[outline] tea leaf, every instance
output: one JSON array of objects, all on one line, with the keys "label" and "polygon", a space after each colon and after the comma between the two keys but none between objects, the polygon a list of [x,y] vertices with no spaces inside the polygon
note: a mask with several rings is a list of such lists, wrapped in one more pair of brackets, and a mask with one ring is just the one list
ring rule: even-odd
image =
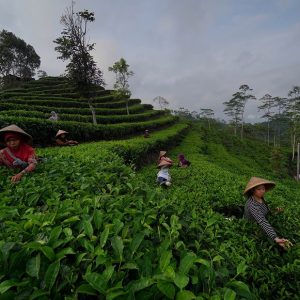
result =
[{"label": "tea leaf", "polygon": [[26,267],[26,271],[30,276],[38,278],[39,277],[40,263],[40,254],[39,254],[27,261]]},{"label": "tea leaf", "polygon": [[162,273],[163,272],[164,272],[166,268],[167,268],[170,263],[170,261],[172,257],[172,252],[170,251],[164,251],[161,255],[159,262],[159,267]]},{"label": "tea leaf", "polygon": [[114,250],[115,254],[121,262],[122,259],[123,251],[124,248],[123,241],[120,236],[114,236],[111,240],[111,244]]},{"label": "tea leaf", "polygon": [[94,233],[93,228],[91,222],[88,220],[84,220],[83,222],[83,226],[85,234],[90,238],[93,236],[93,231]]},{"label": "tea leaf", "polygon": [[105,288],[106,284],[105,280],[104,280],[102,275],[97,273],[89,273],[84,277],[91,286],[95,289],[102,294],[105,294]]},{"label": "tea leaf", "polygon": [[196,255],[194,253],[190,252],[189,252],[182,258],[184,259],[181,259],[179,267],[179,272],[182,274],[187,274],[194,263],[196,259]]},{"label": "tea leaf", "polygon": [[173,284],[168,282],[159,281],[157,284],[157,288],[169,299],[174,299],[175,293],[175,288]]},{"label": "tea leaf", "polygon": [[232,289],[226,288],[224,295],[224,300],[235,300],[236,296],[236,294]]},{"label": "tea leaf", "polygon": [[87,284],[83,284],[81,285],[76,289],[76,293],[90,295],[97,296],[98,293],[97,290],[92,287],[90,286],[92,285]]},{"label": "tea leaf", "polygon": [[187,285],[189,281],[189,277],[183,274],[177,273],[176,274],[174,279],[174,283],[182,290],[186,285],[187,287]]},{"label": "tea leaf", "polygon": [[106,226],[104,230],[101,234],[100,239],[100,246],[102,249],[105,245],[107,241],[109,235],[109,231],[110,231],[108,226]]},{"label": "tea leaf", "polygon": [[60,269],[60,261],[56,261],[50,265],[49,266],[45,274],[45,278],[44,278],[46,286],[48,289],[49,290],[51,289],[55,282]]},{"label": "tea leaf", "polygon": [[181,290],[183,291],[179,291],[176,295],[176,300],[189,300],[196,299],[196,297],[193,292],[186,290]]}]

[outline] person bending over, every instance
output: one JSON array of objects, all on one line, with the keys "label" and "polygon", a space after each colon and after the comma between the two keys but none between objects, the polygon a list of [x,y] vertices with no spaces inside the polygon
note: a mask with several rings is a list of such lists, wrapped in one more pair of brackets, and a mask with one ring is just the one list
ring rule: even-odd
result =
[{"label": "person bending over", "polygon": [[4,166],[18,170],[19,172],[11,178],[11,182],[16,182],[20,180],[27,173],[34,171],[36,167],[37,163],[37,158],[34,149],[28,144],[32,142],[32,137],[27,133],[19,127],[15,125],[10,125],[0,130],[0,139],[6,143],[6,147],[0,151],[0,165],[4,165]]}]

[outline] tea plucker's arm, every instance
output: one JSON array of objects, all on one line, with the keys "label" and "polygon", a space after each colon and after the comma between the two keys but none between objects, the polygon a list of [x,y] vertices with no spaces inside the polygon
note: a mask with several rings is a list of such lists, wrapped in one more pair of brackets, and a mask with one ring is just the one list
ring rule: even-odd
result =
[{"label": "tea plucker's arm", "polygon": [[251,201],[248,205],[249,210],[251,214],[251,215],[254,219],[260,226],[267,236],[274,240],[278,237],[275,231],[271,225],[269,223],[265,217],[259,206],[255,204],[255,203]]}]

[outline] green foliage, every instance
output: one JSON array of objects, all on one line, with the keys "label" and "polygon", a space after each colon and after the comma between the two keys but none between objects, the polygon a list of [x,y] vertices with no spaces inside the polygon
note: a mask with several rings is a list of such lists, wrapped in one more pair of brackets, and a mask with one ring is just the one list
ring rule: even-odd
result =
[{"label": "green foliage", "polygon": [[35,74],[35,70],[40,66],[40,58],[37,54],[32,46],[28,44],[23,40],[19,38],[12,33],[5,30],[0,31],[0,75],[5,78],[9,78],[9,75],[13,75],[17,76],[22,79],[30,79]]},{"label": "green foliage", "polygon": [[[35,172],[26,176],[18,185],[12,185],[9,181],[10,170],[1,168],[0,185],[6,188],[1,190],[0,213],[0,223],[2,230],[0,234],[0,261],[1,267],[0,298],[34,299],[40,297],[55,299],[63,297],[79,298],[94,295],[101,295],[109,299],[142,292],[156,283],[154,278],[146,278],[144,272],[144,261],[160,256],[160,252],[148,255],[148,248],[156,245],[155,207],[159,205],[151,202],[147,195],[148,191],[129,184],[135,175],[131,168],[123,164],[123,160],[113,152],[112,148],[127,144],[137,149],[142,146],[160,147],[162,141],[166,144],[184,129],[187,125],[176,125],[162,133],[154,134],[151,141],[141,138],[137,138],[127,141],[81,145],[75,148],[60,148],[43,150],[39,153],[47,157],[47,162],[40,164]],[[159,260],[155,259],[156,268],[158,269]]]},{"label": "green foliage", "polygon": [[[15,123],[32,133],[37,144],[42,145],[52,144],[55,134],[55,130],[62,129],[69,131],[73,136],[74,139],[81,141],[88,141],[100,139],[109,139],[118,138],[130,135],[139,134],[146,129],[158,129],[162,126],[166,126],[172,124],[177,119],[169,115],[168,111],[154,111],[152,105],[148,104],[142,104],[140,99],[121,98],[115,101],[114,91],[108,90],[103,90],[100,86],[95,90],[92,100],[92,109],[91,106],[91,98],[81,97],[74,87],[65,78],[51,77],[46,77],[24,85],[17,89],[9,89],[3,90],[0,94],[0,115],[1,117],[0,126],[6,126],[6,124]],[[48,119],[52,110],[59,114],[59,122],[51,122]],[[114,124],[112,127],[105,125]]]},{"label": "green foliage", "polygon": [[[115,62],[113,66],[108,68],[108,70],[114,72],[116,77],[116,81],[114,85],[115,90],[113,93],[115,99],[129,99],[131,95],[131,93],[129,89],[129,82],[128,84],[129,77],[134,75],[133,71],[129,70],[129,66],[124,58],[121,58],[119,61]],[[126,105],[127,113],[129,116],[128,102],[127,100]]]},{"label": "green foliage", "polygon": [[[171,116],[167,116],[157,119],[147,121],[128,123],[97,125],[72,121],[58,121],[54,122],[50,120],[43,120],[32,118],[1,116],[0,121],[0,127],[2,128],[13,123],[17,125],[33,136],[36,144],[43,146],[55,143],[54,142],[54,138],[58,130],[62,128],[68,132],[72,133],[72,137],[82,142],[106,139],[106,140],[133,135],[138,133],[142,134],[145,129],[156,129],[173,124],[177,120],[176,117]],[[56,111],[59,112],[58,108]]]},{"label": "green foliage", "polygon": [[271,161],[272,169],[274,173],[277,177],[285,177],[287,173],[287,159],[284,154],[281,148],[273,148],[271,154]]},{"label": "green foliage", "polygon": [[[53,106],[69,108],[67,107],[82,108],[88,108],[88,103],[86,102],[66,101],[55,100],[49,99],[45,100],[41,100],[35,99],[37,100],[15,99],[11,99],[6,102],[3,103],[9,103],[26,105],[41,106],[46,106],[55,107]],[[122,100],[117,102],[99,103],[93,105],[97,108],[111,108],[111,109],[124,107],[126,100]],[[136,105],[141,103],[141,99],[131,99],[128,101],[128,105],[131,106]]]},{"label": "green foliage", "polygon": [[60,55],[58,58],[69,62],[66,67],[66,74],[70,81],[74,83],[78,91],[89,98],[95,86],[104,85],[103,75],[101,71],[97,66],[91,53],[94,49],[95,43],[87,43],[87,23],[95,21],[94,13],[86,10],[75,13],[74,10],[74,2],[72,2],[70,7],[66,9],[65,13],[61,18],[61,22],[64,27],[60,37],[53,41],[58,45],[54,48]]},{"label": "green foliage", "polygon": [[[299,258],[299,215],[298,200],[300,195],[298,184],[291,179],[280,180],[272,173],[272,165],[269,160],[272,148],[262,143],[244,139],[243,142],[222,130],[216,128],[209,130],[202,126],[194,128],[180,146],[168,153],[169,157],[174,158],[180,153],[184,153],[191,162],[191,166],[185,169],[170,168],[173,183],[171,188],[162,190],[162,198],[168,201],[167,207],[163,207],[166,216],[176,215],[181,226],[174,248],[173,253],[180,253],[179,271],[188,277],[189,281],[188,286],[184,287],[187,278],[181,276],[177,278],[175,285],[177,289],[189,290],[191,299],[195,297],[206,299],[287,299],[297,297],[300,287],[295,281],[300,271],[298,262]],[[293,241],[295,246],[290,248],[288,252],[284,253],[264,235],[256,224],[252,224],[233,216],[229,218],[221,213],[223,208],[229,206],[244,206],[245,200],[242,194],[246,184],[251,176],[259,176],[273,180],[277,183],[276,189],[266,195],[267,202],[272,209],[278,206],[286,208],[284,213],[269,216],[270,222],[279,234]],[[155,166],[150,166],[143,169],[136,179],[139,183],[147,181],[154,184],[156,172]],[[207,143],[208,151],[204,154],[202,150]],[[182,253],[190,253],[185,257]]]},{"label": "green foliage", "polygon": [[[107,299],[295,299],[299,292],[299,217],[299,190],[298,185],[290,180],[281,181],[267,197],[270,207],[285,206],[285,212],[281,215],[272,215],[270,221],[281,234],[293,241],[294,245],[284,255],[263,236],[258,228],[242,219],[227,219],[215,209],[230,204],[245,204],[241,193],[250,176],[257,172],[266,177],[274,180],[267,169],[261,169],[260,164],[265,158],[258,148],[256,159],[251,157],[253,164],[246,169],[234,169],[232,165],[238,166],[234,153],[240,153],[240,166],[248,159],[245,150],[233,141],[220,151],[216,151],[221,141],[221,132],[210,131],[210,154],[203,155],[199,152],[207,137],[201,126],[192,128],[179,146],[168,153],[171,158],[182,151],[192,163],[187,169],[171,168],[173,184],[170,189],[155,188],[156,165],[152,164],[135,173],[124,161],[136,165],[147,162],[146,157],[153,155],[157,158],[158,151],[177,144],[188,126],[178,123],[169,128],[153,134],[150,140],[139,137],[128,140],[92,143],[68,148],[50,148],[39,150],[39,155],[47,156],[48,162],[39,164],[35,172],[27,175],[16,185],[11,184],[7,175],[13,175],[10,170],[0,169],[0,227],[0,262],[1,268],[0,293],[3,298],[33,299],[37,298],[64,299],[108,298]],[[223,162],[225,152],[232,153],[233,162]],[[252,141],[246,141],[248,148]]]},{"label": "green foliage", "polygon": [[[14,110],[17,108],[24,110],[31,110],[44,112],[49,114],[54,109],[57,113],[74,114],[87,115],[91,115],[90,109],[86,108],[81,108],[61,107],[61,108],[53,106],[32,105],[20,104],[19,103],[17,107],[15,104],[6,102],[0,102],[0,110],[10,110],[10,109]],[[105,108],[97,108],[96,111],[99,115],[124,115],[126,112],[126,108],[117,108],[113,109]],[[129,107],[130,113],[140,113],[144,111],[152,108],[152,106],[148,104],[142,104],[140,105],[134,105]]]},{"label": "green foliage", "polygon": [[[131,122],[153,120],[167,114],[165,111],[150,110],[143,113],[132,114],[130,115],[119,115],[97,116],[97,122],[100,124],[129,123],[127,122]],[[40,112],[36,111],[18,110],[3,110],[5,111],[0,111],[0,115],[32,118],[45,119],[49,118],[49,113]],[[90,115],[63,114],[59,114],[60,121],[72,121],[88,123],[92,123],[92,116]]]}]

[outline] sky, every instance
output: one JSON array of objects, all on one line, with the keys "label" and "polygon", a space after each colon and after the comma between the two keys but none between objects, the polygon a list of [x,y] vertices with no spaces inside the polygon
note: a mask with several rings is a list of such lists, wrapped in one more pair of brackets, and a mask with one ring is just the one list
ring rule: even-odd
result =
[{"label": "sky", "polygon": [[[89,24],[88,35],[90,41],[96,43],[93,55],[99,67],[102,70],[107,89],[112,88],[115,78],[107,69],[123,56],[134,73],[129,82],[133,98],[140,98],[143,103],[153,104],[153,99],[157,96],[162,96],[169,102],[171,109],[183,108],[199,112],[201,108],[213,108],[216,118],[225,119],[223,102],[228,101],[243,83],[253,89],[252,93],[258,99],[267,93],[273,96],[286,97],[289,90],[296,85],[300,85],[300,0],[294,0],[76,0],[75,11],[86,9],[95,13],[95,22]],[[55,45],[52,41],[59,37],[63,27],[59,20],[66,8],[70,6],[72,0],[0,0],[0,30],[4,29],[12,32],[34,48],[41,58],[41,69],[53,77],[64,73],[65,63],[57,59],[58,54],[54,49]],[[254,100],[246,103],[245,122],[261,122],[263,113],[256,110],[260,100]]]}]

